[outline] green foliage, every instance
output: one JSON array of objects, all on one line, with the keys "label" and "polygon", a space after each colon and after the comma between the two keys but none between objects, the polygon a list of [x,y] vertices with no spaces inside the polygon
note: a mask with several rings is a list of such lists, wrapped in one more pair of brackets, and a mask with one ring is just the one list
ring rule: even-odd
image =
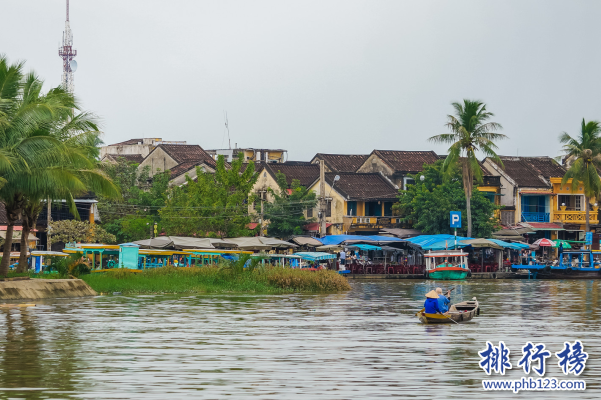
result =
[{"label": "green foliage", "polygon": [[589,214],[590,212],[590,199],[594,198],[598,198],[601,191],[601,180],[598,172],[601,167],[601,123],[597,121],[589,121],[587,124],[583,118],[581,125],[581,130],[578,138],[573,138],[565,132],[561,134],[560,139],[569,167],[562,180],[562,185],[565,185],[572,178],[571,187],[572,192],[576,191],[581,184],[584,187],[586,216],[586,232],[590,230]]},{"label": "green foliage", "polygon": [[[424,165],[424,171],[414,176],[416,184],[408,186],[407,190],[400,191],[399,202],[392,206],[395,214],[401,216],[404,223],[411,224],[416,229],[420,230],[425,234],[452,234],[454,230],[449,227],[449,217],[450,211],[462,211],[462,224],[464,228],[457,231],[462,236],[467,236],[466,211],[466,202],[465,193],[462,187],[462,181],[461,174],[456,170],[452,176],[446,176],[443,172],[443,160],[431,165]],[[497,229],[498,223],[493,217],[495,211],[498,207],[491,203],[482,192],[475,190],[472,196],[473,237],[490,237],[492,232]],[[423,174],[424,181],[419,180]]]},{"label": "green foliage", "polygon": [[94,290],[100,293],[107,293],[120,292],[125,295],[132,294],[180,293],[185,294],[212,293],[254,293],[337,292],[351,289],[348,281],[336,272],[327,270],[313,271],[276,267],[257,268],[253,270],[247,268],[238,273],[233,273],[230,269],[219,266],[206,266],[199,268],[184,268],[166,267],[151,269],[135,272],[119,269],[104,273],[93,273],[82,277]]},{"label": "green foliage", "polygon": [[171,188],[164,208],[159,211],[164,230],[168,235],[210,237],[227,237],[248,236],[253,233],[246,226],[252,221],[248,211],[248,202],[253,202],[256,196],[251,194],[252,188],[258,177],[252,162],[244,166],[242,152],[239,158],[233,161],[230,168],[226,168],[223,156],[219,156],[214,174],[205,172],[197,166],[197,180],[195,181],[186,176],[187,183],[180,187]]},{"label": "green foliage", "polygon": [[94,224],[90,224],[89,221],[65,220],[60,221],[52,221],[49,226],[51,244],[60,242],[65,243],[71,242],[98,243],[111,244],[116,242],[115,236],[104,230],[101,226]]},{"label": "green foliage", "polygon": [[129,162],[125,159],[119,159],[117,164],[104,164],[103,169],[121,191],[123,199],[115,200],[101,196],[98,207],[102,217],[103,227],[110,233],[114,235],[119,243],[130,242],[148,238],[155,222],[161,230],[160,218],[158,210],[165,205],[169,183],[169,172],[155,174],[151,180],[149,176],[149,168],[147,167],[139,171],[138,164]]},{"label": "green foliage", "polygon": [[495,141],[505,139],[507,136],[494,132],[503,128],[499,123],[489,121],[494,114],[486,110],[486,105],[480,101],[468,100],[464,99],[462,103],[452,103],[456,115],[447,115],[448,121],[446,125],[452,133],[436,135],[428,139],[433,142],[450,144],[449,153],[442,168],[448,178],[454,176],[456,170],[460,170],[463,178],[463,185],[466,201],[467,228],[468,236],[472,236],[472,210],[471,203],[474,181],[482,183],[482,172],[477,157],[476,152],[480,151],[486,156],[494,160],[502,167],[502,162],[495,152],[497,148]]},{"label": "green foliage", "polygon": [[59,278],[69,278],[70,274],[76,277],[90,273],[90,268],[86,264],[82,262],[83,253],[78,252],[65,257],[50,257],[50,264],[46,271],[49,272],[56,272]]},{"label": "green foliage", "polygon": [[315,207],[317,203],[316,193],[300,185],[299,180],[293,180],[289,190],[285,174],[278,171],[276,178],[279,190],[275,191],[270,188],[268,189],[273,197],[273,202],[264,204],[264,211],[265,219],[269,221],[268,232],[270,236],[276,237],[284,239],[294,235],[299,235],[303,234],[302,228],[308,221],[304,216],[304,210]]}]

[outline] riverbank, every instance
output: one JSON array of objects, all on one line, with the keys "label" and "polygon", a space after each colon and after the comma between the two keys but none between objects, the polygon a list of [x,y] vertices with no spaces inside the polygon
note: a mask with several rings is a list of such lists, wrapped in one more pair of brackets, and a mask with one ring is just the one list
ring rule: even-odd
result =
[{"label": "riverbank", "polygon": [[310,271],[294,269],[270,267],[237,272],[214,267],[190,268],[182,268],[164,267],[135,272],[121,269],[81,276],[81,278],[99,293],[146,294],[171,293],[178,294],[231,293],[289,293],[300,292],[305,293],[336,292],[350,290],[350,286],[346,279],[333,271]]},{"label": "riverbank", "polygon": [[98,294],[83,281],[79,279],[28,279],[24,278],[23,280],[9,280],[0,282],[0,300],[42,299],[84,297],[87,296],[94,296]]}]

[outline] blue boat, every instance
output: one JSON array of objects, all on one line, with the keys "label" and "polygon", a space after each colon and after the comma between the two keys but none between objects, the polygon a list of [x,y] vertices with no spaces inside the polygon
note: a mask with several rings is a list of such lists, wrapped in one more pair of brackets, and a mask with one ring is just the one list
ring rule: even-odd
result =
[{"label": "blue boat", "polygon": [[536,279],[538,277],[543,278],[566,279],[582,279],[601,278],[601,251],[597,250],[565,250],[559,252],[558,260],[552,263],[544,264],[538,263],[534,257],[530,255],[528,264],[512,265],[514,271],[518,270],[528,271],[528,278]]}]

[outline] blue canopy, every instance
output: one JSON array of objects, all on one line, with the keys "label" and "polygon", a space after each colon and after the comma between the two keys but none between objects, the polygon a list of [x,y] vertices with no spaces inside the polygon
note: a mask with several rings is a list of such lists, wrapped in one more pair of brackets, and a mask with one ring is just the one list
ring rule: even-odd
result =
[{"label": "blue canopy", "polygon": [[[454,247],[455,236],[447,234],[440,234],[438,235],[422,235],[406,239],[406,241],[410,242],[419,246],[424,250],[444,250],[448,248],[451,249]],[[469,238],[457,236],[457,248],[463,248],[469,245],[459,242],[462,240],[468,240],[473,238]]]},{"label": "blue canopy", "polygon": [[528,249],[529,249],[529,245],[521,243],[511,243],[496,239],[486,239],[497,244],[503,247],[515,250]]},{"label": "blue canopy", "polygon": [[355,247],[356,247],[362,250],[381,250],[381,247],[376,246],[367,244],[355,244],[350,246]]},{"label": "blue canopy", "polygon": [[298,252],[300,253],[296,253],[293,255],[299,256],[303,259],[305,260],[314,261],[318,261],[330,259],[335,259],[338,257],[334,254],[332,254],[321,252]]},{"label": "blue canopy", "polygon": [[401,239],[394,237],[383,236],[375,235],[365,235],[367,236],[359,235],[329,235],[322,238],[314,238],[317,240],[321,241],[323,245],[338,245],[346,241],[354,241],[387,242],[402,242],[406,240]]}]

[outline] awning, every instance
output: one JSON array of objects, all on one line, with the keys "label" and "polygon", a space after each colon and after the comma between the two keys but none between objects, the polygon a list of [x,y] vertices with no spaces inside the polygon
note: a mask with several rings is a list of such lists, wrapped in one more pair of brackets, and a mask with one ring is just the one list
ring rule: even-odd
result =
[{"label": "awning", "polygon": [[[303,229],[303,230],[311,232],[318,232],[320,229],[320,223],[316,222],[314,223],[310,223],[304,226]],[[326,223],[326,228],[332,225],[331,223]]]},{"label": "awning", "polygon": [[298,253],[293,254],[297,256],[298,256],[305,260],[314,261],[318,261],[330,259],[336,259],[337,257],[336,255],[327,253],[319,252],[300,252]]},{"label": "awning", "polygon": [[310,247],[322,246],[322,245],[321,241],[311,237],[306,237],[298,236],[300,237],[295,237],[290,240],[294,242],[297,244],[302,246],[303,245],[312,246]]},{"label": "awning", "polygon": [[463,240],[460,242],[462,243],[470,245],[474,248],[491,248],[499,250],[502,250],[503,248],[504,247],[490,240],[479,238],[481,239],[477,239]]},{"label": "awning", "polygon": [[356,244],[351,247],[356,247],[360,249],[361,250],[367,251],[368,250],[381,250],[381,247],[367,244]]},{"label": "awning", "polygon": [[536,231],[561,231],[566,230],[560,226],[559,225],[554,223],[534,222],[528,222],[527,225]]},{"label": "awning", "polygon": [[411,229],[389,228],[383,228],[382,230],[381,228],[381,233],[389,234],[399,238],[405,238],[417,236],[421,235],[423,233],[420,231],[415,229]]},{"label": "awning", "polygon": [[[13,231],[13,242],[16,241],[20,240],[21,238],[22,231]],[[37,241],[39,240],[36,236],[31,233],[29,233],[28,238],[29,241]],[[6,239],[6,231],[0,231],[0,237],[4,239]]]},{"label": "awning", "polygon": [[520,191],[519,194],[530,194],[547,195],[556,195],[555,193],[548,191]]},{"label": "awning", "polygon": [[248,224],[247,223],[247,228],[251,230],[254,230],[259,224],[260,223],[253,222]]}]

